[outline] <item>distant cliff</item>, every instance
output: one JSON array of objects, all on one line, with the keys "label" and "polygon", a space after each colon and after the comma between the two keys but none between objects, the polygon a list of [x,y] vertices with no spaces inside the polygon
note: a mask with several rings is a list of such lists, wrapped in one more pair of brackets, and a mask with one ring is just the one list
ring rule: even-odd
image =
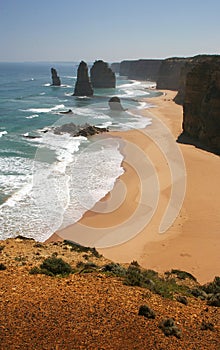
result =
[{"label": "distant cliff", "polygon": [[185,64],[187,59],[183,58],[169,58],[164,60],[163,60],[160,67],[158,75],[157,84],[156,89],[178,90],[180,82],[180,73],[182,68]]},{"label": "distant cliff", "polygon": [[120,63],[112,63],[111,66],[112,71],[115,73],[119,73],[120,69]]},{"label": "distant cliff", "polygon": [[[211,56],[209,57],[197,58],[194,62],[191,69],[186,76],[185,87],[185,94],[183,106],[183,132],[199,140],[205,145],[214,149],[218,153],[220,153],[220,56]],[[187,68],[188,71],[189,66]]]},{"label": "distant cliff", "polygon": [[152,59],[139,59],[141,60],[127,61],[122,61],[120,65],[120,72],[119,72],[121,76],[127,76],[129,80],[130,79],[156,81],[158,77],[158,73],[162,60]]},{"label": "distant cliff", "polygon": [[91,96],[93,95],[93,91],[92,87],[88,74],[88,68],[87,64],[83,61],[80,62],[77,72],[77,80],[75,85],[74,96]]},{"label": "distant cliff", "polygon": [[107,63],[101,60],[97,60],[99,61],[95,61],[95,62],[90,70],[90,75],[92,86],[95,88],[115,88],[116,84],[116,81],[115,74],[112,70],[108,65]]}]

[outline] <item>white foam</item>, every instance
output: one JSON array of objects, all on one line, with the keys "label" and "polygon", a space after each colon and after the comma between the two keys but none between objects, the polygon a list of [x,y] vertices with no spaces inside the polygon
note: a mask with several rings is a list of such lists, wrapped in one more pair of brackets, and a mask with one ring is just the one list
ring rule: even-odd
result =
[{"label": "white foam", "polygon": [[34,115],[27,116],[26,119],[31,119],[39,117],[39,115],[37,114],[32,114]]},{"label": "white foam", "polygon": [[59,110],[60,109],[66,108],[65,107],[65,105],[64,104],[60,104],[53,107],[49,108],[32,108],[25,110],[20,110],[22,111],[36,113],[36,114],[39,113],[47,113]]},{"label": "white foam", "polygon": [[0,131],[0,138],[4,135],[8,134],[8,133],[5,129],[4,131]]}]

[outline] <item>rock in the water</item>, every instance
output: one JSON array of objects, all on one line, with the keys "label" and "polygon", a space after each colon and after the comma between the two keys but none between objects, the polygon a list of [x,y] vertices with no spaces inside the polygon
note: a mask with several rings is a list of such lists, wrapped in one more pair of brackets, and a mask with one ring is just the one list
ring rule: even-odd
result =
[{"label": "rock in the water", "polygon": [[60,135],[66,133],[71,134],[69,135],[73,137],[82,136],[86,137],[98,134],[109,131],[108,128],[101,128],[91,125],[87,124],[87,123],[83,125],[76,125],[73,123],[69,123],[57,127],[53,129],[54,134]]},{"label": "rock in the water", "polygon": [[52,84],[50,85],[55,86],[59,86],[61,85],[61,81],[59,75],[58,77],[56,69],[52,68],[51,67],[52,82]]},{"label": "rock in the water", "polygon": [[185,93],[183,108],[183,132],[198,140],[205,145],[211,148],[220,155],[220,56],[211,56],[203,59],[195,63],[190,71],[186,76]]},{"label": "rock in the water", "polygon": [[90,71],[91,81],[93,87],[96,88],[115,88],[116,84],[116,81],[115,74],[112,70],[108,65],[107,63],[101,60],[97,60],[99,61],[95,61]]},{"label": "rock in the water", "polygon": [[88,68],[87,64],[83,61],[80,62],[77,73],[77,80],[75,85],[74,96],[93,96],[93,90],[88,74]]},{"label": "rock in the water", "polygon": [[110,99],[108,102],[110,109],[114,111],[122,111],[126,110],[122,107],[121,102],[119,97],[116,96],[111,98]]}]

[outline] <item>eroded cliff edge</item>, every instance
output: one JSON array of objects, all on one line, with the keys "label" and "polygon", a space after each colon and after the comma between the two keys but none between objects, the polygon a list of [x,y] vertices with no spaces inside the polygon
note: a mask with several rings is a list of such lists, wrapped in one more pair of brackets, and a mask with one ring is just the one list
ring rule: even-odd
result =
[{"label": "eroded cliff edge", "polygon": [[183,132],[188,135],[200,141],[205,145],[213,149],[216,153],[220,154],[220,56],[208,56],[207,58],[203,58],[195,61],[191,68],[186,76],[185,87],[185,93],[183,107]]}]

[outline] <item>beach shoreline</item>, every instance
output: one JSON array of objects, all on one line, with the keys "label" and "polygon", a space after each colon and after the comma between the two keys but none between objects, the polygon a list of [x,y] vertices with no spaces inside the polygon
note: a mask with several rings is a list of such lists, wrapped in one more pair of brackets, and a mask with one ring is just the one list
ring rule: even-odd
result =
[{"label": "beach shoreline", "polygon": [[[85,230],[88,234],[88,242],[90,242],[89,232],[97,236],[93,238],[107,248],[99,248],[99,252],[107,258],[120,263],[127,263],[136,259],[141,266],[163,272],[174,268],[191,272],[201,284],[212,280],[216,275],[220,275],[220,260],[219,256],[220,246],[219,228],[220,224],[219,210],[220,204],[220,192],[218,181],[220,174],[219,157],[213,154],[188,144],[177,144],[184,158],[187,180],[185,197],[178,216],[169,228],[164,234],[159,234],[159,226],[170,199],[172,188],[172,181],[169,165],[163,154],[156,144],[146,135],[145,129],[121,132],[111,132],[111,137],[122,138],[124,157],[123,165],[125,172],[116,182],[112,191],[91,210],[87,211],[79,222],[56,233],[49,238],[47,242],[63,239],[74,240],[82,235]],[[176,140],[182,131],[182,107],[172,102],[176,92],[172,91],[163,91],[163,95],[145,100],[155,106],[140,111],[141,115],[156,117],[168,127],[172,136]],[[143,211],[147,210],[149,214],[148,220],[143,228],[138,226],[143,216],[136,211],[140,206],[140,200],[143,190],[143,182],[148,181],[147,173],[141,173],[144,158],[140,162],[139,154],[149,160],[147,165],[149,170],[151,165],[156,169],[159,187],[159,195],[157,205],[153,208],[149,208],[145,202],[141,201]],[[103,240],[101,233],[103,228],[113,232],[115,244],[111,247],[108,240]],[[138,157],[131,157],[129,148],[137,147]],[[112,199],[121,197],[116,209],[112,209]],[[135,212],[135,216],[131,225],[129,220]],[[133,228],[133,235],[126,232]],[[153,128],[153,122],[146,130]]]}]

